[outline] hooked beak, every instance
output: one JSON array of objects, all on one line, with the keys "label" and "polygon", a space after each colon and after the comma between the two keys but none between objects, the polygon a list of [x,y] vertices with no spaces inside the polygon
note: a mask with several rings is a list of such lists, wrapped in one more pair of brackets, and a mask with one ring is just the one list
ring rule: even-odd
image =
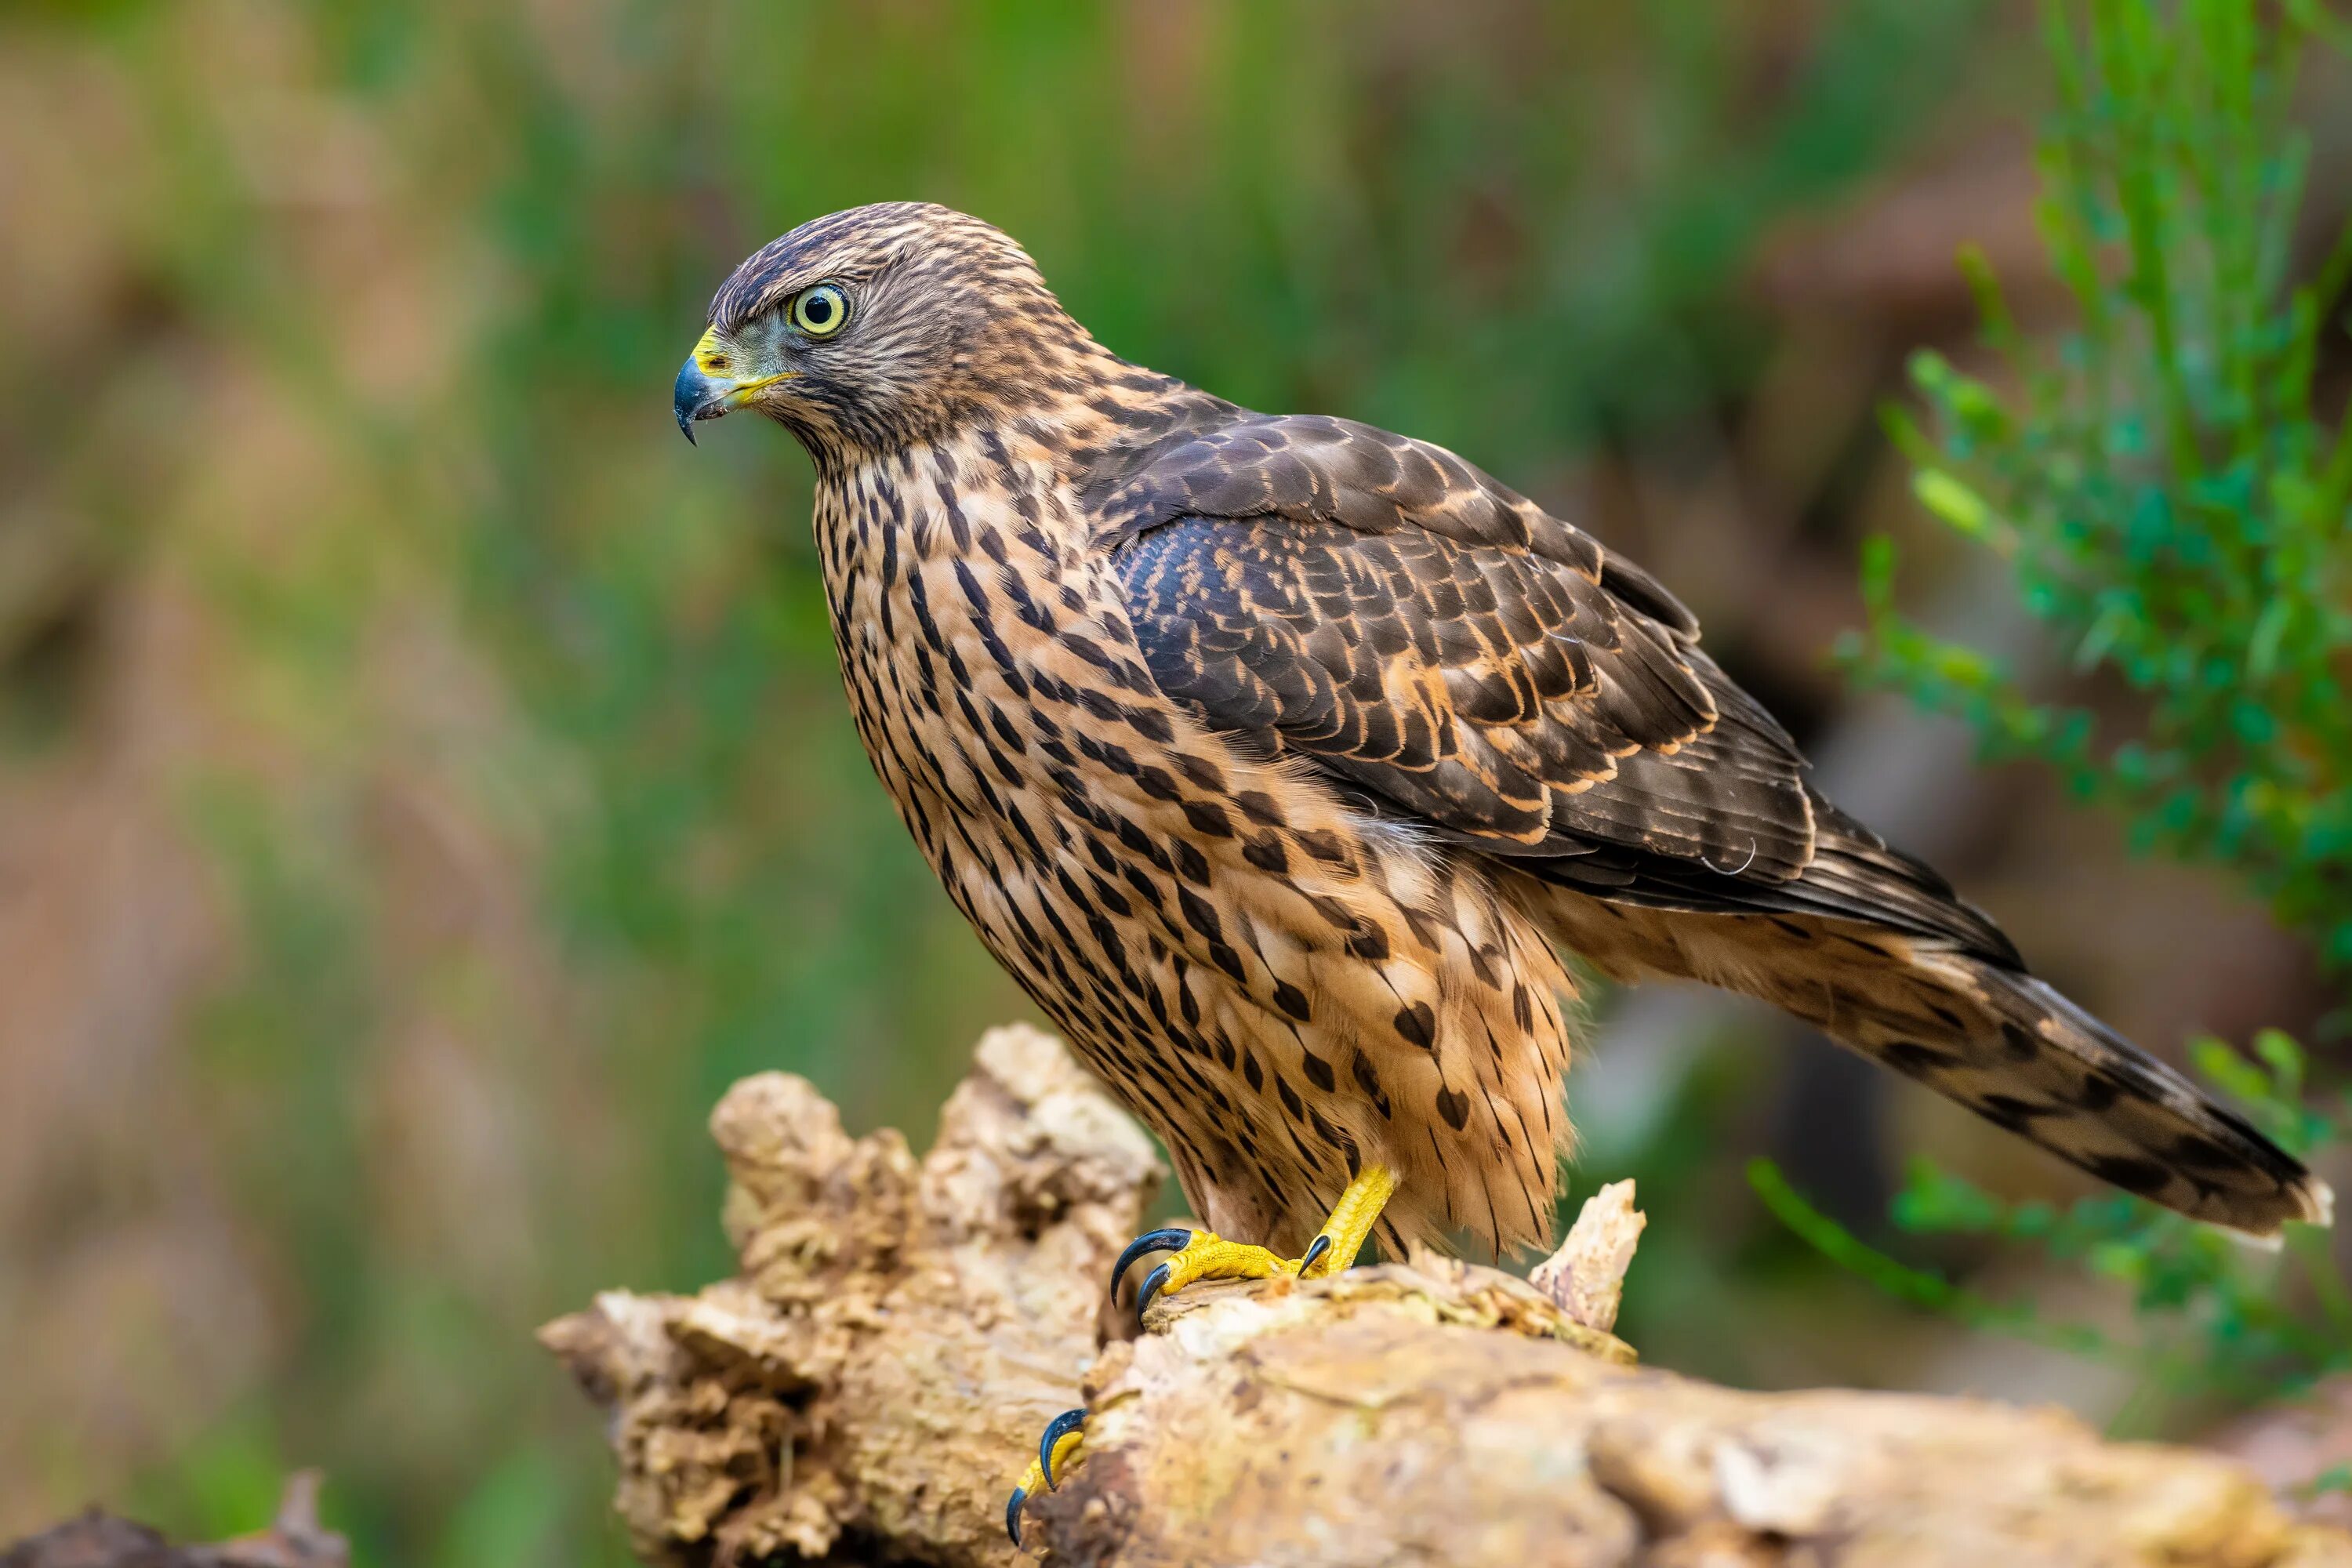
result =
[{"label": "hooked beak", "polygon": [[785,372],[761,376],[747,376],[741,374],[741,354],[713,328],[706,331],[684,363],[674,384],[673,411],[682,434],[692,443],[694,423],[717,418],[750,402],[761,390],[792,377],[798,373]]}]

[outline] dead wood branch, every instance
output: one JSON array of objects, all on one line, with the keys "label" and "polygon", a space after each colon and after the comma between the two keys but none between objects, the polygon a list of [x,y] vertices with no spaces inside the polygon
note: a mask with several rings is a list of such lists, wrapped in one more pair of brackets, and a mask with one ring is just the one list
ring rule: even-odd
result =
[{"label": "dead wood branch", "polygon": [[806,1082],[773,1073],[737,1085],[712,1119],[734,1182],[725,1215],[743,1271],[692,1298],[607,1294],[542,1335],[612,1417],[621,1512],[649,1563],[1009,1563],[1024,1561],[1001,1533],[1004,1495],[1047,1419],[1065,1407],[1087,1405],[1087,1458],[1029,1512],[1029,1541],[1055,1562],[1109,1564],[1562,1564],[1576,1568],[2155,1565],[2181,1568],[2352,1568],[2352,1537],[2297,1521],[2241,1466],[2189,1449],[2105,1443],[2070,1415],[1972,1401],[1843,1392],[1744,1394],[1639,1367],[1605,1331],[1641,1221],[1626,1193],[1595,1204],[1537,1288],[1486,1268],[1422,1257],[1322,1280],[1198,1286],[1153,1309],[1151,1333],[1097,1351],[1103,1279],[1161,1177],[1144,1137],[1050,1037],[1009,1028],[988,1036],[922,1162],[892,1131],[852,1141]]},{"label": "dead wood branch", "polygon": [[342,1535],[322,1529],[318,1518],[319,1473],[306,1470],[289,1478],[276,1520],[268,1530],[214,1545],[172,1546],[159,1531],[97,1509],[39,1534],[0,1548],[0,1568],[350,1568],[349,1548]]}]

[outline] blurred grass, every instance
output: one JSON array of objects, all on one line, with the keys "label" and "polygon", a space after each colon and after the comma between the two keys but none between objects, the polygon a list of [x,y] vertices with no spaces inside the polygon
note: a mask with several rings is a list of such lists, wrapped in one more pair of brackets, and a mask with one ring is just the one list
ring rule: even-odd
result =
[{"label": "blurred grass", "polygon": [[[1754,384],[1773,345],[1744,282],[1768,234],[1878,172],[1947,100],[1985,25],[1969,0],[1859,0],[1826,6],[1265,4],[841,6],[550,0],[528,7],[121,0],[0,11],[0,137],[20,166],[0,204],[15,241],[0,360],[0,468],[18,477],[0,519],[0,723],[16,799],[123,798],[186,833],[197,868],[127,872],[133,902],[184,874],[193,908],[184,984],[134,953],[116,978],[155,992],[154,1017],[89,1035],[122,1046],[114,1142],[35,1159],[5,1214],[19,1279],[104,1277],[103,1250],[200,1206],[221,1277],[165,1272],[167,1296],[50,1322],[21,1283],[0,1296],[76,1400],[66,1415],[0,1400],[0,1536],[102,1495],[199,1535],[251,1527],[291,1465],[319,1463],[365,1562],[616,1563],[598,1435],[527,1331],[601,1286],[688,1287],[725,1266],[702,1115],[732,1077],[772,1066],[811,1075],[860,1128],[896,1121],[921,1140],[978,1027],[1028,1009],[960,926],[872,783],[841,706],[806,525],[803,461],[777,432],[732,426],[696,452],[676,439],[664,399],[710,289],[743,252],[810,215],[867,200],[923,195],[976,210],[1025,239],[1076,312],[1119,351],[1255,405],[1346,412],[1451,444],[1542,494],[1600,445],[1672,428]],[[1711,1340],[1717,1294],[1788,1263],[1657,1249],[1653,1355],[1754,1373],[1753,1352]],[[1739,1184],[1713,1135],[1747,1091],[1717,1073],[1639,1168],[1654,1207],[1703,1214]]]}]

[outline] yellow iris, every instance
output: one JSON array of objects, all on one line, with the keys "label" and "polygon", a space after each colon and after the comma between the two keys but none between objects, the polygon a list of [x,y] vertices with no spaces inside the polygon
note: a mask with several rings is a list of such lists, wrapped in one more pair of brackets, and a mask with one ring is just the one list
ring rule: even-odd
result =
[{"label": "yellow iris", "polygon": [[844,290],[833,284],[821,283],[803,290],[793,302],[790,313],[792,323],[798,331],[812,338],[828,337],[841,330],[849,318],[849,300]]}]

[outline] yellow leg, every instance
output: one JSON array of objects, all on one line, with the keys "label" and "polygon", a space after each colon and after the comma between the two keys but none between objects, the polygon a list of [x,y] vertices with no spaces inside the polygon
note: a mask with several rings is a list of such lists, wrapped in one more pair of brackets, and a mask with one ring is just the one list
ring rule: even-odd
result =
[{"label": "yellow leg", "polygon": [[1147,1277],[1137,1300],[1139,1318],[1156,1297],[1203,1279],[1263,1279],[1286,1274],[1308,1278],[1326,1277],[1351,1267],[1396,1185],[1396,1175],[1381,1164],[1366,1164],[1344,1191],[1327,1221],[1300,1258],[1285,1260],[1261,1246],[1228,1240],[1206,1230],[1164,1229],[1147,1233],[1129,1245],[1114,1268],[1111,1287],[1114,1297],[1129,1265],[1148,1251],[1172,1251],[1172,1256]]},{"label": "yellow leg", "polygon": [[1323,1257],[1317,1260],[1321,1274],[1331,1274],[1351,1268],[1397,1185],[1397,1177],[1384,1166],[1376,1163],[1366,1166],[1343,1192],[1317,1239],[1329,1237],[1329,1245]]}]

